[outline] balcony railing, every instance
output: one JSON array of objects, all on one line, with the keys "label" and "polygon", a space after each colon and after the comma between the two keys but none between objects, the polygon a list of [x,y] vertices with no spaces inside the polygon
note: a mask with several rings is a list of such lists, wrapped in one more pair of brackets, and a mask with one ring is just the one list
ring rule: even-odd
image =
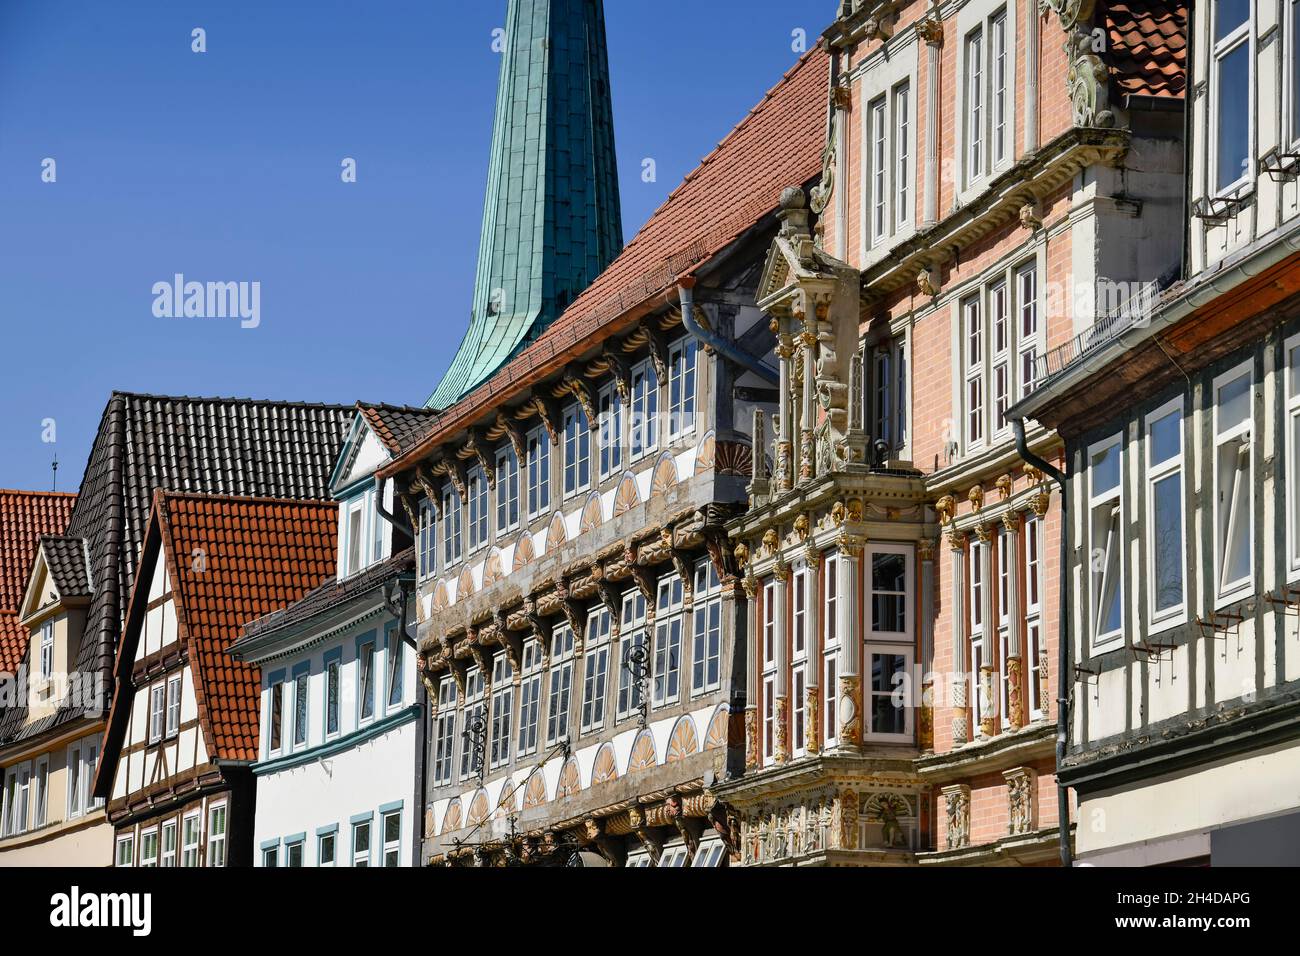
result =
[{"label": "balcony railing", "polygon": [[[1091,326],[1064,344],[1048,351],[1037,359],[1035,371],[1035,387],[1040,387],[1051,378],[1061,373],[1088,354],[1132,328],[1142,327],[1149,322],[1160,295],[1160,284],[1154,280],[1139,286],[1112,308],[1101,314]],[[1113,291],[1121,284],[1102,282],[1098,284],[1096,301],[1114,301]]]}]

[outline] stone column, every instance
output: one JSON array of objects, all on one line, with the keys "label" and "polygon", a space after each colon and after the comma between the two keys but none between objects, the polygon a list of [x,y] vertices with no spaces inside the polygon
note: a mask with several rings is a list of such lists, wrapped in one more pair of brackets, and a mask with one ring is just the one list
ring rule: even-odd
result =
[{"label": "stone column", "polygon": [[779,359],[780,375],[777,420],[777,433],[776,440],[777,452],[775,466],[777,491],[788,491],[792,486],[792,442],[791,361],[794,353],[789,334],[780,334],[775,351]]},{"label": "stone column", "polygon": [[820,696],[820,676],[822,668],[821,609],[821,552],[809,541],[804,553],[809,567],[806,616],[807,628],[807,663],[805,669],[805,715],[806,749],[809,754],[819,753],[821,745]]},{"label": "stone column", "polygon": [[954,746],[965,744],[969,739],[968,726],[969,722],[966,679],[968,664],[966,649],[966,593],[965,552],[966,540],[963,534],[954,531],[949,534],[952,563],[952,638],[953,642],[951,686],[952,710],[952,737]]},{"label": "stone column", "polygon": [[1016,512],[1007,512],[1002,516],[1003,528],[1001,533],[1006,535],[1008,563],[1008,633],[1006,669],[1008,686],[1007,717],[1010,730],[1018,729],[1024,725],[1023,676],[1023,643],[1019,572],[1019,540],[1020,518]]},{"label": "stone column", "polygon": [[815,476],[814,445],[815,407],[815,357],[816,335],[809,331],[801,333],[800,339],[803,349],[800,420],[800,453],[799,476],[800,483],[812,481]]},{"label": "stone column", "polygon": [[789,567],[779,560],[773,572],[774,584],[774,651],[776,671],[774,693],[774,762],[783,764],[789,757],[789,655],[787,639],[787,623]]},{"label": "stone column", "polygon": [[1024,93],[1023,107],[1024,111],[1024,151],[1027,155],[1038,148],[1038,103],[1040,24],[1037,5],[1032,3],[1028,5],[1025,26],[1025,39],[1026,47]]},{"label": "stone column", "polygon": [[938,220],[939,162],[938,140],[940,133],[940,96],[939,85],[941,69],[940,57],[943,40],[943,28],[941,19],[937,11],[916,24],[918,35],[925,41],[927,51],[926,101],[924,161],[925,171],[922,226],[932,225]]},{"label": "stone column", "polygon": [[756,606],[757,580],[748,575],[742,582],[747,604],[746,627],[746,639],[748,651],[745,670],[745,682],[746,706],[744,715],[745,725],[745,769],[755,769],[761,765],[761,747],[758,709],[757,674],[762,665],[762,652],[760,646],[760,624]]},{"label": "stone column", "polygon": [[981,640],[985,651],[982,656],[980,674],[975,676],[981,683],[981,712],[978,716],[981,733],[988,738],[997,733],[997,703],[996,672],[990,640],[997,624],[991,619],[992,589],[996,586],[992,576],[992,558],[991,535],[987,525],[976,525],[976,533],[983,545],[981,549],[981,579],[984,585],[981,589],[981,620],[983,624]]},{"label": "stone column", "polygon": [[839,544],[838,632],[840,637],[840,646],[838,666],[838,737],[841,747],[858,747],[863,739],[861,693],[862,630],[859,609],[859,598],[861,587],[861,562],[863,541],[854,539],[840,539]]},{"label": "stone column", "polygon": [[921,674],[922,682],[920,707],[918,713],[918,744],[923,751],[934,749],[933,723],[933,676],[934,644],[933,623],[935,596],[935,552],[934,543],[928,539],[922,539],[917,546],[921,565],[921,618],[919,630],[921,649]]}]

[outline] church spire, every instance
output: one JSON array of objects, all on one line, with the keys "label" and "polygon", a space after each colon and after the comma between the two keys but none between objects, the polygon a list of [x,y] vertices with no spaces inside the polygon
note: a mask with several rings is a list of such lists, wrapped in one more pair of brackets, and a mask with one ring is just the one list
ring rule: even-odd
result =
[{"label": "church spire", "polygon": [[460,348],[427,405],[446,408],[477,386],[549,325],[622,250],[622,234],[603,5],[603,0],[509,0],[506,42],[501,71],[471,319]]}]

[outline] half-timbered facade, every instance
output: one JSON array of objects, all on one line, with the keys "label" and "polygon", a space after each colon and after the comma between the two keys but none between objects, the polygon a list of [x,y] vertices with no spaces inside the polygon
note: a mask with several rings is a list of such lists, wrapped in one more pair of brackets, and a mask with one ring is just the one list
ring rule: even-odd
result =
[{"label": "half-timbered facade", "polygon": [[226,652],[241,633],[242,624],[295,601],[335,572],[338,509],[328,502],[198,496],[157,492],[116,663],[117,684],[94,788],[95,796],[107,800],[108,819],[114,828],[113,864],[119,867],[251,865],[255,785],[251,768],[258,755],[258,668],[231,660]]},{"label": "half-timbered facade", "polygon": [[741,859],[745,864],[1042,864],[1059,859],[1061,807],[1054,781],[1057,560],[1062,518],[1043,469],[1062,454],[1059,439],[1045,427],[1030,428],[1019,451],[1008,407],[1036,387],[1042,354],[1090,323],[1096,290],[1174,277],[1180,249],[1176,227],[1181,185],[1181,18],[1167,4],[1022,2],[904,3],[846,0],[825,37],[833,60],[824,174],[810,196],[791,190],[757,295],[771,320],[781,372],[780,403],[773,420],[753,425],[766,454],[755,454],[749,513],[732,525],[749,601],[746,775],[718,789],[742,820]]},{"label": "half-timbered facade", "polygon": [[[64,536],[27,573],[23,627],[28,639],[15,649],[21,674],[41,671],[43,652],[67,666],[55,682],[37,681],[49,694],[19,694],[5,700],[0,720],[0,768],[14,768],[18,783],[24,766],[57,768],[64,781],[62,814],[52,804],[40,829],[13,841],[0,840],[0,863],[53,862],[65,865],[110,865],[113,859],[102,797],[91,789],[116,681],[117,652],[156,489],[297,499],[327,499],[329,482],[353,409],[324,405],[114,393],[106,405]],[[53,623],[50,641],[42,628]]]},{"label": "half-timbered facade", "polygon": [[1054,356],[1040,389],[1011,412],[1056,428],[1066,441],[1069,515],[1065,580],[1069,593],[1071,722],[1059,774],[1078,796],[1078,862],[1096,865],[1297,865],[1300,832],[1300,479],[1300,122],[1300,60],[1297,4],[1270,0],[1193,5],[1185,274],[1178,286],[1105,317]]},{"label": "half-timbered facade", "polygon": [[777,371],[755,357],[770,349],[770,334],[754,299],[782,182],[808,182],[819,170],[827,60],[820,48],[803,59],[681,186],[606,271],[541,337],[485,385],[446,410],[422,446],[379,471],[398,478],[402,501],[418,530],[420,668],[432,706],[426,752],[425,860],[558,863],[574,858],[632,866],[718,865],[731,830],[709,787],[740,766],[738,679],[745,665],[736,650],[744,612],[723,526],[743,501],[749,466],[749,411],[771,400]]},{"label": "half-timbered facade", "polygon": [[338,510],[338,573],[293,604],[247,624],[231,655],[261,669],[259,750],[253,770],[258,793],[253,842],[258,866],[411,866],[420,858],[422,793],[419,775],[426,703],[416,675],[413,632],[415,564],[411,530],[394,510],[392,484],[376,485],[374,471],[413,444],[437,416],[429,410],[360,404],[330,485]]}]

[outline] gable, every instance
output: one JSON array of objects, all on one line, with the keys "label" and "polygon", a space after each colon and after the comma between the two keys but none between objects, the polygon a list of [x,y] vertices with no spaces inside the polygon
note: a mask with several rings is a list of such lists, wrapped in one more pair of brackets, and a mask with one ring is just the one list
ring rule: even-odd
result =
[{"label": "gable", "polygon": [[338,462],[331,480],[330,491],[336,497],[356,483],[370,478],[379,467],[391,460],[390,452],[359,413],[355,418],[351,429],[340,454]]}]

